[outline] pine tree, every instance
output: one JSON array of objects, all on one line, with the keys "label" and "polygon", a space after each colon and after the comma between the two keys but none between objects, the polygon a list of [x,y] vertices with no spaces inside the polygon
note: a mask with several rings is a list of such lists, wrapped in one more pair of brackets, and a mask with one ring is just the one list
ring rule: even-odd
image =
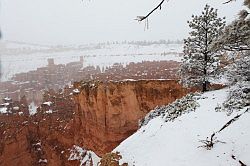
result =
[{"label": "pine tree", "polygon": [[214,47],[218,48],[222,46],[222,51],[226,51],[228,56],[228,64],[225,68],[225,75],[230,85],[229,93],[227,99],[219,109],[226,111],[229,116],[234,110],[238,110],[250,105],[250,0],[245,0],[244,3],[245,7],[243,11],[242,9],[239,14],[239,18],[238,18],[228,25],[227,25],[222,34],[219,38],[218,41],[214,42]]},{"label": "pine tree", "polygon": [[225,29],[217,42],[215,42],[215,47],[219,47],[222,45],[223,45],[223,49],[227,51],[241,51],[250,50],[250,19],[248,18],[249,12],[246,10],[242,10],[239,14],[239,18],[235,20],[230,24],[225,27]]},{"label": "pine tree", "polygon": [[224,18],[219,18],[217,13],[217,9],[212,8],[208,5],[204,6],[204,10],[200,16],[194,16],[193,14],[191,21],[188,21],[189,26],[191,29],[190,36],[184,40],[184,56],[180,70],[181,82],[184,86],[189,87],[196,86],[201,87],[203,92],[208,90],[208,86],[210,79],[215,77],[217,72],[219,68],[219,48],[215,49],[212,46],[213,41],[217,39],[220,34],[225,26]]},{"label": "pine tree", "polygon": [[214,42],[214,47],[218,48],[222,46],[222,50],[227,51],[228,57],[228,58],[231,62],[230,64],[226,66],[225,71],[227,77],[230,84],[234,84],[238,82],[243,82],[250,81],[250,2],[249,0],[245,0],[244,3],[247,8],[243,10],[241,10],[239,14],[239,18],[238,18],[228,25],[225,28],[222,35],[219,37],[218,41]]},{"label": "pine tree", "polygon": [[234,61],[234,62],[226,67],[226,76],[229,82],[229,84],[233,85],[234,84],[238,82],[245,82],[250,81],[250,51],[247,51],[243,53],[240,53],[238,57]]}]

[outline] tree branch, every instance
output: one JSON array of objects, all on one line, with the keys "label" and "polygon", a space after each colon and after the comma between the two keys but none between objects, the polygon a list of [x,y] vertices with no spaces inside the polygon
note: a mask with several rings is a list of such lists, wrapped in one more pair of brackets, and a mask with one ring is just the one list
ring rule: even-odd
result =
[{"label": "tree branch", "polygon": [[170,1],[168,0],[162,0],[156,7],[145,16],[136,16],[138,17],[134,20],[142,21],[148,18],[153,12],[159,8],[161,11],[161,8],[162,4],[166,1]]},{"label": "tree branch", "polygon": [[232,2],[234,0],[229,0],[225,2],[222,4],[226,4]]}]

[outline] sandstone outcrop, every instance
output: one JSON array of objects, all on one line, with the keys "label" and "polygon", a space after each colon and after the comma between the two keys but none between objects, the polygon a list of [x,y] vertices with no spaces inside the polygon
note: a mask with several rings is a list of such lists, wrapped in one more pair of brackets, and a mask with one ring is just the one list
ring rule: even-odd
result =
[{"label": "sandstone outcrop", "polygon": [[[74,87],[70,88],[69,87],[60,92],[50,91],[44,94],[44,102],[38,109],[37,114],[30,116],[28,113],[28,108],[25,104],[25,100],[19,104],[20,105],[25,105],[17,110],[7,114],[0,114],[0,165],[6,166],[13,165],[23,166],[30,165],[41,165],[60,166],[79,165],[79,161],[69,160],[71,148],[75,145],[82,147],[87,150],[91,150],[100,156],[111,151],[122,141],[135,132],[138,128],[138,121],[143,117],[152,109],[158,105],[166,104],[185,95],[188,91],[180,86],[177,81],[169,80],[142,80],[140,81],[99,82],[90,82],[86,83],[82,82],[75,83]],[[92,157],[87,155],[90,153],[84,151],[81,157],[89,159],[90,164],[92,161]],[[13,102],[8,109],[12,109],[18,105],[18,103]]]},{"label": "sandstone outcrop", "polygon": [[77,83],[74,85],[77,90],[74,96],[75,97],[76,107],[73,125],[77,132],[75,136],[76,141],[83,146],[92,150],[101,156],[106,153],[109,152],[125,139],[132,134],[138,129],[138,121],[146,115],[152,109],[157,106],[169,103],[187,94],[188,90],[183,88],[174,80],[142,80],[140,81],[101,82]]},{"label": "sandstone outcrop", "polygon": [[[48,108],[44,106],[39,107],[37,113],[31,117],[28,113],[28,107],[22,103],[14,102],[9,104],[5,103],[4,105],[8,105],[7,109],[10,110],[5,114],[0,114],[0,166],[16,166],[49,165],[53,166],[72,165],[79,165],[79,162],[68,161],[69,154],[69,150],[74,144],[74,136],[69,127],[69,123],[73,117],[73,110],[74,106],[73,102],[70,102],[70,97],[61,98],[61,95],[54,99],[55,94],[50,97],[44,96],[53,103],[57,103]],[[67,103],[64,107],[64,109],[60,109],[62,103]],[[13,108],[17,107],[18,105],[20,109],[14,111]],[[25,107],[21,107],[23,104]]]}]

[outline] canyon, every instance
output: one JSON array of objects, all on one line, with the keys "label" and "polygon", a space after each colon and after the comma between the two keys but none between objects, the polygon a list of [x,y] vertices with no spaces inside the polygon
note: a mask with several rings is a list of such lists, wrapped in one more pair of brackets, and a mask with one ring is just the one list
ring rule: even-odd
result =
[{"label": "canyon", "polygon": [[94,80],[103,81],[110,80],[117,81],[127,79],[160,79],[164,78],[171,79],[177,79],[176,72],[178,71],[180,63],[173,61],[144,61],[140,63],[135,63],[131,62],[125,66],[120,63],[116,63],[111,66],[106,67],[106,68],[98,66],[88,66],[84,63],[83,56],[81,56],[79,61],[72,62],[65,64],[55,64],[53,58],[46,59],[48,62],[47,66],[38,68],[35,70],[27,72],[15,74],[9,81],[0,82],[0,100],[1,100],[8,96],[13,100],[20,100],[25,94],[28,103],[32,103],[32,102],[36,105],[40,105],[43,98],[43,94],[44,90],[49,89],[58,90],[62,88],[66,85],[72,82],[79,81],[89,81]]},{"label": "canyon", "polygon": [[[73,87],[68,87],[60,92],[49,92],[44,95],[43,104],[37,109],[37,113],[31,116],[25,113],[26,106],[19,112],[16,105],[14,110],[13,102],[6,103],[1,105],[0,110],[4,108],[8,109],[5,114],[0,114],[0,165],[79,165],[79,160],[68,160],[73,146],[75,145],[94,152],[100,157],[114,149],[122,141],[134,133],[138,128],[139,120],[143,118],[149,111],[159,105],[167,104],[187,94],[189,90],[181,87],[176,80],[126,80],[122,81],[111,81],[107,82],[103,81],[76,82]],[[88,156],[86,162],[93,163],[91,154],[86,151],[82,155]]]},{"label": "canyon", "polygon": [[74,87],[79,88],[79,93],[75,94],[74,98],[76,102],[76,116],[74,116],[74,127],[79,132],[78,138],[83,138],[80,143],[83,147],[87,147],[100,156],[110,151],[126,138],[135,132],[138,128],[139,120],[143,118],[148,112],[157,106],[169,103],[187,94],[188,90],[183,88],[174,80],[142,80],[140,81],[130,81],[108,82],[109,83],[101,82],[93,83],[91,82],[87,83],[83,82],[75,83]]}]

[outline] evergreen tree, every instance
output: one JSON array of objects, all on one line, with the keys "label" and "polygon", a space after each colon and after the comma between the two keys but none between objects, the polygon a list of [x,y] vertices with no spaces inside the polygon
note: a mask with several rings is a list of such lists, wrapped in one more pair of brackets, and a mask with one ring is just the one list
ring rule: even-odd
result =
[{"label": "evergreen tree", "polygon": [[239,14],[239,18],[235,20],[230,24],[225,27],[225,29],[217,42],[215,42],[215,47],[221,47],[221,45],[223,45],[223,49],[227,51],[241,51],[250,50],[250,19],[248,18],[249,12],[246,10],[242,10]]},{"label": "evergreen tree", "polygon": [[226,71],[225,73],[230,85],[237,83],[238,82],[249,82],[250,80],[250,51],[247,51],[243,53],[240,53],[238,57],[234,61],[234,62],[226,67]]},{"label": "evergreen tree", "polygon": [[225,72],[230,84],[234,84],[238,82],[243,82],[250,81],[250,2],[249,0],[245,0],[244,3],[247,8],[243,10],[241,10],[239,14],[239,18],[238,18],[231,23],[232,24],[227,25],[221,36],[220,36],[218,41],[214,42],[214,48],[218,48],[222,46],[223,50],[227,51],[228,56],[228,60],[230,61],[229,65],[226,66],[225,71]]},{"label": "evergreen tree", "polygon": [[244,3],[245,7],[244,10],[241,10],[238,18],[228,25],[226,27],[223,32],[218,41],[214,42],[214,47],[217,48],[223,46],[221,51],[226,51],[227,53],[228,64],[225,68],[225,75],[230,85],[229,94],[226,101],[225,101],[222,106],[217,107],[222,110],[226,111],[229,116],[234,110],[238,110],[250,105],[250,0],[245,0]]},{"label": "evergreen tree", "polygon": [[217,9],[212,8],[208,5],[206,5],[203,12],[200,16],[194,16],[193,14],[191,21],[188,21],[189,26],[191,29],[190,36],[184,40],[184,56],[182,65],[180,70],[181,82],[184,86],[189,87],[196,86],[201,87],[203,92],[208,90],[208,86],[210,79],[215,77],[219,68],[219,48],[215,49],[212,46],[213,41],[217,39],[220,34],[225,26],[224,18],[219,18],[217,14]]}]

